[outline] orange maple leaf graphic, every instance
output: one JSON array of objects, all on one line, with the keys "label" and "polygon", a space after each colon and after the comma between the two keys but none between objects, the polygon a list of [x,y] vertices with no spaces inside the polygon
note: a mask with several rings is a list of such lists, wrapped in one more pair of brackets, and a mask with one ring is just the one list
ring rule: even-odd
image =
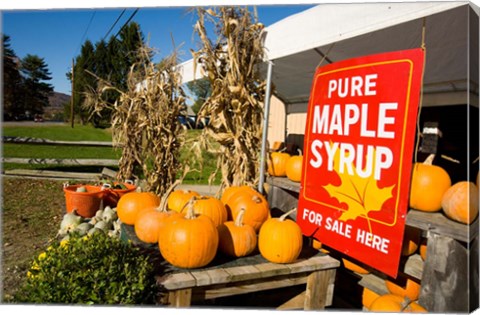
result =
[{"label": "orange maple leaf graphic", "polygon": [[[366,218],[369,226],[370,232],[372,232],[370,222],[369,213],[373,211],[380,211],[384,203],[389,199],[393,197],[392,192],[395,185],[383,188],[379,188],[377,182],[374,177],[374,172],[368,177],[360,177],[355,170],[355,165],[351,164],[354,175],[348,174],[346,166],[343,173],[339,171],[340,167],[340,155],[338,149],[334,158],[334,169],[340,178],[341,183],[338,187],[331,184],[323,186],[331,197],[335,198],[341,203],[347,204],[348,209],[342,213],[339,219],[340,221],[354,220],[360,217]],[[373,170],[376,165],[372,165]]]}]

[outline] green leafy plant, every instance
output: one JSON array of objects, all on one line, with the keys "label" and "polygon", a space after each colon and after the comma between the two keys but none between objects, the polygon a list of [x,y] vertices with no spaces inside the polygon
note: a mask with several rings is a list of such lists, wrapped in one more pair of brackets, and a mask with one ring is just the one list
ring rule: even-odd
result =
[{"label": "green leafy plant", "polygon": [[97,233],[90,236],[81,237],[73,234],[68,241],[57,242],[48,247],[46,251],[34,259],[25,281],[15,296],[15,302],[28,303],[89,304],[153,304],[156,291],[152,265],[149,261],[147,256],[143,255],[140,250],[129,243],[107,236],[102,233]]}]

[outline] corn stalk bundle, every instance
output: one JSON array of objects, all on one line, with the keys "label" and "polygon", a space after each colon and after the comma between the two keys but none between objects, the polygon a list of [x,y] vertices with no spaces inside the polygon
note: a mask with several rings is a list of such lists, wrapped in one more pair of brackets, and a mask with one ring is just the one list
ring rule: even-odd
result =
[{"label": "corn stalk bundle", "polygon": [[[179,150],[185,140],[185,131],[178,121],[178,116],[185,113],[185,94],[181,87],[181,78],[177,69],[177,57],[176,52],[166,58],[157,66],[150,62],[148,52],[146,48],[139,51],[141,61],[133,65],[129,72],[126,91],[121,91],[110,85],[105,80],[100,80],[100,91],[96,91],[97,97],[93,97],[96,101],[90,102],[93,112],[97,112],[107,105],[113,107],[112,123],[113,145],[122,148],[122,155],[119,161],[119,171],[117,175],[117,180],[123,180],[138,176],[134,173],[137,165],[141,170],[145,178],[145,189],[154,192],[159,195],[163,195],[174,182],[181,167]],[[102,104],[100,95],[110,89],[116,89],[121,95],[114,104]]]},{"label": "corn stalk bundle", "polygon": [[[221,7],[207,10],[201,8],[197,10],[199,18],[195,26],[195,31],[200,37],[203,47],[196,52],[192,52],[195,63],[195,67],[199,66],[210,82],[211,88],[211,94],[199,110],[199,118],[210,117],[209,125],[203,129],[203,135],[211,138],[220,144],[217,154],[217,170],[221,169],[221,189],[234,185],[243,185],[256,186],[259,180],[260,161],[263,115],[263,108],[265,93],[265,81],[261,78],[257,67],[264,57],[264,52],[262,43],[263,27],[262,23],[253,23],[248,9],[244,8]],[[206,20],[214,24],[217,38],[217,43],[212,43],[208,37],[205,25]]]}]

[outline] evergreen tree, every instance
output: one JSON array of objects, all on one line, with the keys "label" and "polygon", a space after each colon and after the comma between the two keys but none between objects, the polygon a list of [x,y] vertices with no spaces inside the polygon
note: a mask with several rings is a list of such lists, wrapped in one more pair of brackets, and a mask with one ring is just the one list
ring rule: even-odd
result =
[{"label": "evergreen tree", "polygon": [[207,79],[203,78],[198,80],[192,81],[187,83],[187,86],[188,90],[192,92],[195,98],[194,103],[192,106],[192,110],[197,114],[199,110],[207,98],[210,96],[211,92],[211,88],[210,83]]},{"label": "evergreen tree", "polygon": [[23,91],[24,97],[24,106],[26,113],[29,112],[32,116],[36,114],[42,114],[44,107],[49,105],[49,97],[53,91],[53,86],[45,82],[51,80],[52,78],[44,59],[36,55],[27,54],[22,60],[20,69],[24,79],[24,87]]},{"label": "evergreen tree", "polygon": [[4,105],[3,110],[6,117],[12,118],[24,113],[21,89],[22,87],[22,78],[19,69],[20,62],[14,51],[10,45],[10,36],[4,34],[2,38],[3,50],[3,93],[4,97],[3,99]]},{"label": "evergreen tree", "polygon": [[88,72],[94,73],[95,71],[94,67],[95,63],[95,49],[91,41],[87,40],[82,46],[80,55],[75,59],[74,88],[74,114],[79,116],[83,125],[88,119],[89,112],[81,106],[85,101],[85,93],[96,87],[96,79]]}]

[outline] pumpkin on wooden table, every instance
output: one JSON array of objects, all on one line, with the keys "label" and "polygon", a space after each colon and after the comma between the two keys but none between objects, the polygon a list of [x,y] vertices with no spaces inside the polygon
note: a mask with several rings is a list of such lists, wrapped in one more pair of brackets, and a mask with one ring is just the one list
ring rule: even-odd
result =
[{"label": "pumpkin on wooden table", "polygon": [[405,226],[404,236],[403,237],[401,255],[404,256],[409,256],[415,253],[417,250],[420,244],[421,238],[421,230],[418,229],[410,226]]},{"label": "pumpkin on wooden table", "polygon": [[423,261],[427,260],[426,259],[427,249],[427,238],[422,238],[421,242],[420,243],[419,249],[419,253]]},{"label": "pumpkin on wooden table", "polygon": [[420,293],[421,287],[420,283],[415,280],[408,278],[398,278],[401,282],[403,279],[403,283],[396,283],[392,280],[386,279],[385,284],[388,290],[392,294],[394,294],[404,298],[407,297],[412,301],[418,300]]},{"label": "pumpkin on wooden table", "polygon": [[443,196],[442,201],[442,205],[443,211],[447,217],[455,221],[466,224],[471,224],[476,218],[479,212],[479,204],[478,206],[479,194],[478,189],[474,183],[467,181],[462,181],[456,183],[447,190]]},{"label": "pumpkin on wooden table", "polygon": [[258,247],[262,257],[273,263],[292,263],[297,259],[301,252],[303,244],[303,237],[301,229],[295,221],[285,218],[291,213],[297,209],[293,209],[278,218],[271,218],[264,222],[260,229],[258,237]]},{"label": "pumpkin on wooden table", "polygon": [[380,295],[366,287],[364,287],[362,294],[362,305],[369,310],[373,301],[377,299]]},{"label": "pumpkin on wooden table", "polygon": [[442,196],[451,185],[451,180],[449,174],[441,167],[432,164],[435,155],[431,154],[423,163],[415,163],[413,167],[409,201],[409,206],[414,209],[427,212],[436,212],[441,210],[442,206]]},{"label": "pumpkin on wooden table", "polygon": [[117,214],[120,220],[125,224],[130,225],[134,225],[136,219],[138,214],[142,211],[154,207],[158,207],[160,204],[160,198],[155,194],[151,192],[131,192],[124,195],[120,198],[117,204]]},{"label": "pumpkin on wooden table", "polygon": [[234,221],[227,221],[217,227],[219,234],[219,250],[227,255],[234,257],[242,257],[251,254],[255,249],[257,245],[257,234],[252,226],[243,224],[243,218],[245,211],[242,209],[239,213]]},{"label": "pumpkin on wooden table", "polygon": [[278,177],[282,177],[286,176],[286,167],[287,161],[291,158],[290,154],[283,152],[271,152],[269,156],[269,158],[267,162],[267,171],[270,175]]},{"label": "pumpkin on wooden table", "polygon": [[226,207],[228,220],[233,221],[238,215],[242,208],[245,212],[243,220],[244,224],[250,225],[258,232],[261,226],[270,216],[270,210],[268,202],[264,196],[252,188],[247,186],[243,186],[240,188],[235,190],[227,200],[226,198]]},{"label": "pumpkin on wooden table", "polygon": [[160,207],[153,207],[145,209],[138,214],[134,223],[134,230],[137,237],[143,242],[153,244],[159,242],[159,235],[161,230],[165,227],[167,219],[168,219],[172,216],[181,216],[181,214],[177,212],[173,211],[169,211],[160,209]]},{"label": "pumpkin on wooden table", "polygon": [[[227,211],[223,203],[218,199],[213,197],[205,196],[198,197],[192,197],[193,203],[193,207],[194,213],[198,215],[203,214],[210,218],[216,226],[218,226],[227,220]],[[186,213],[185,208],[183,213]]]},{"label": "pumpkin on wooden table", "polygon": [[211,219],[205,215],[196,215],[193,208],[193,199],[187,205],[187,210],[185,216],[173,216],[167,219],[165,226],[159,233],[159,249],[164,259],[175,267],[184,268],[199,268],[208,265],[214,258],[218,248],[219,238],[217,228]]},{"label": "pumpkin on wooden table", "polygon": [[288,179],[295,182],[299,182],[301,181],[303,162],[303,158],[301,150],[297,150],[299,151],[299,155],[295,155],[290,157],[287,161],[286,166],[286,175]]},{"label": "pumpkin on wooden table", "polygon": [[369,274],[370,272],[370,271],[353,262],[352,261],[345,258],[342,258],[343,266],[347,269],[360,274]]},{"label": "pumpkin on wooden table", "polygon": [[195,191],[178,189],[172,192],[168,195],[167,201],[167,205],[169,209],[180,213],[185,206],[192,197],[199,197],[200,195],[199,193]]}]

